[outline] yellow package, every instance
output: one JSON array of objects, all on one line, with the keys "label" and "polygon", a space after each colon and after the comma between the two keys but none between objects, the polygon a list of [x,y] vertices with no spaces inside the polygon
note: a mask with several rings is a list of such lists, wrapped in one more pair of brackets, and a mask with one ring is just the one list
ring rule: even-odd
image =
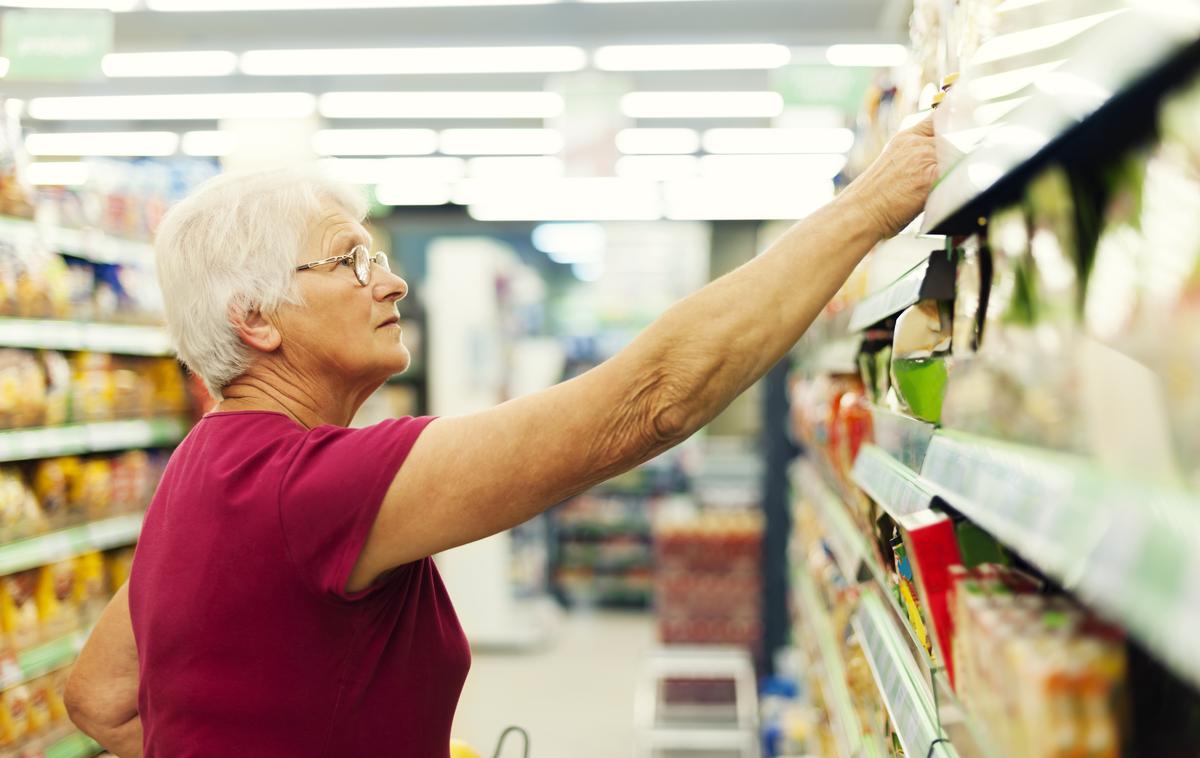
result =
[{"label": "yellow package", "polygon": [[112,502],[111,462],[103,458],[92,458],[83,462],[80,469],[79,476],[74,479],[71,499],[73,509],[82,513],[86,519],[91,520],[102,518],[110,513]]},{"label": "yellow package", "polygon": [[39,634],[38,611],[34,597],[38,579],[38,571],[33,569],[5,576],[0,579],[0,620],[14,647],[19,650],[25,649],[37,642]]},{"label": "yellow package", "polygon": [[54,527],[62,526],[72,521],[71,494],[74,479],[78,476],[80,466],[78,458],[66,457],[46,459],[38,462],[33,472],[33,490],[49,526]]},{"label": "yellow package", "polygon": [[54,671],[46,677],[47,682],[46,695],[51,723],[65,722],[68,718],[67,710],[65,704],[65,696],[66,686],[72,669],[71,665]]},{"label": "yellow package", "polygon": [[81,623],[87,625],[94,624],[107,603],[106,581],[104,561],[101,553],[94,551],[79,555],[75,560],[75,575],[74,602],[79,611]]},{"label": "yellow package", "polygon": [[76,421],[108,420],[114,417],[116,389],[110,355],[97,353],[77,352],[72,360],[74,379],[73,416]]},{"label": "yellow package", "polygon": [[58,637],[78,627],[79,621],[79,610],[74,598],[76,586],[76,561],[69,559],[38,568],[38,582],[35,594],[35,600],[44,638]]},{"label": "yellow package", "polygon": [[128,580],[135,550],[131,547],[112,551],[106,554],[106,561],[108,572],[109,586],[114,592],[124,585]]},{"label": "yellow package", "polygon": [[49,689],[51,685],[50,676],[43,676],[28,683],[29,701],[27,725],[27,736],[33,736],[40,734],[49,729],[53,721],[51,710]]},{"label": "yellow package", "polygon": [[29,731],[29,710],[30,702],[28,689],[21,685],[7,690],[0,695],[0,746],[10,746],[16,744],[25,738]]}]

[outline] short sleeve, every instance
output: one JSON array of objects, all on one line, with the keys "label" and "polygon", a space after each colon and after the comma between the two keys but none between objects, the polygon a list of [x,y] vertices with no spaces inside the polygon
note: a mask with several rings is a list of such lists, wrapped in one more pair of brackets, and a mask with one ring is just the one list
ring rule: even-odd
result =
[{"label": "short sleeve", "polygon": [[280,485],[278,506],[281,529],[290,557],[306,582],[321,595],[344,600],[356,600],[370,594],[376,587],[352,594],[345,592],[346,584],[362,550],[387,490],[420,434],[434,417],[405,418],[385,421],[359,429],[322,425],[309,431],[297,448]]}]

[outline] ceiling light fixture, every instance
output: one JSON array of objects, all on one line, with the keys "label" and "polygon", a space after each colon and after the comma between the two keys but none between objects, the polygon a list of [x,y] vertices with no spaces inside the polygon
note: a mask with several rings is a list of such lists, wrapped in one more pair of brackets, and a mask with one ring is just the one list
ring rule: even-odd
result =
[{"label": "ceiling light fixture", "polygon": [[587,55],[581,48],[565,46],[535,47],[369,48],[336,49],[254,50],[243,53],[240,60],[241,72],[251,76],[389,75],[475,73],[546,73],[578,71],[587,65]]},{"label": "ceiling light fixture", "polygon": [[102,58],[102,73],[111,78],[134,77],[186,77],[225,76],[235,73],[237,68],[237,55],[228,51],[182,51],[172,52],[110,53]]},{"label": "ceiling light fixture", "polygon": [[595,52],[593,60],[596,68],[609,71],[673,71],[696,70],[762,70],[779,68],[791,62],[791,52],[786,46],[774,44],[689,44],[685,45],[626,45],[601,47]]},{"label": "ceiling light fixture", "polygon": [[539,119],[557,117],[564,109],[564,99],[555,92],[331,92],[320,96],[319,103],[320,114],[328,118],[383,118],[406,119],[416,118],[513,119]]},{"label": "ceiling light fixture", "polygon": [[623,114],[631,118],[644,119],[669,118],[771,118],[782,114],[784,104],[782,96],[775,92],[736,91],[732,92],[631,92],[621,98],[620,107]]},{"label": "ceiling light fixture", "polygon": [[316,99],[312,94],[293,92],[270,92],[266,93],[241,93],[49,97],[35,98],[29,102],[28,113],[32,118],[41,120],[215,120],[230,118],[299,118],[312,115]]},{"label": "ceiling light fixture", "polygon": [[149,131],[145,132],[98,132],[30,133],[25,138],[25,149],[31,156],[125,156],[132,157],[167,156],[175,153],[179,144],[179,134],[167,131]]}]

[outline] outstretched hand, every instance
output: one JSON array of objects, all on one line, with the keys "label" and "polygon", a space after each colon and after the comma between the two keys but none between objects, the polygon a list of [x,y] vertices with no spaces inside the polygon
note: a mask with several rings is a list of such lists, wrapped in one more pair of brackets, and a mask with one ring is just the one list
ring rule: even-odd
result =
[{"label": "outstretched hand", "polygon": [[938,174],[932,118],[926,118],[917,124],[896,134],[871,166],[847,188],[846,193],[855,199],[875,222],[881,239],[892,237],[909,224],[922,210]]}]

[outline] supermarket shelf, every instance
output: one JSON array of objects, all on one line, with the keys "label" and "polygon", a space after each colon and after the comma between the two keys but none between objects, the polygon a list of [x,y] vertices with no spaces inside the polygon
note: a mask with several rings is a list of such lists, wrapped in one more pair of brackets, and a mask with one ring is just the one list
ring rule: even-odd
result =
[{"label": "supermarket shelf", "polygon": [[32,680],[68,665],[76,659],[91,630],[74,632],[4,659],[0,661],[0,690],[5,690]]},{"label": "supermarket shelf", "polygon": [[842,501],[829,487],[813,464],[801,461],[795,470],[795,481],[810,501],[814,504],[823,527],[825,539],[844,578],[849,582],[858,581],[863,565],[872,562],[870,548],[865,538],[853,522]]},{"label": "supermarket shelf", "polygon": [[149,418],[0,431],[0,462],[7,462],[76,454],[169,446],[177,444],[186,435],[189,425],[185,419],[175,417]]},{"label": "supermarket shelf", "polygon": [[50,745],[44,750],[44,758],[90,758],[102,752],[102,746],[81,732],[74,732]]},{"label": "supermarket shelf", "polygon": [[0,217],[0,239],[17,241],[40,240],[58,252],[99,263],[116,264],[151,265],[155,259],[152,244],[112,236],[94,229],[73,229],[57,227],[44,227],[31,220],[11,217]]},{"label": "supermarket shelf", "polygon": [[[1119,154],[1151,136],[1156,120],[1151,116],[1164,96],[1200,70],[1200,41],[1187,23],[1169,24],[1126,13],[1090,34],[1088,55],[1075,55],[1079,70],[1058,69],[1059,77],[1072,76],[1095,90],[1106,90],[1113,81],[1119,91],[1082,118],[1070,110],[1079,106],[1078,98],[1064,98],[1051,92],[1042,92],[1015,111],[1007,128],[1001,126],[995,135],[949,170],[936,187],[926,208],[926,227],[938,234],[967,234],[975,232],[992,212],[1019,201],[1030,181],[1052,163],[1091,170],[1102,160]],[[1039,131],[1051,137],[1038,151],[1016,162],[1010,159],[1013,150]],[[1129,40],[1137,39],[1138,54],[1111,55],[1111,49],[1130,50]],[[975,177],[998,177],[980,191],[973,187]],[[1159,51],[1155,65],[1144,65],[1155,50]],[[1023,139],[1014,140],[1019,130]]]},{"label": "supermarket shelf", "polygon": [[897,461],[876,445],[864,445],[856,458],[852,475],[857,484],[896,521],[929,508],[934,504],[936,494],[910,469]]},{"label": "supermarket shelf", "polygon": [[124,324],[107,324],[56,320],[0,318],[0,346],[39,349],[78,351],[82,350],[142,356],[170,356],[174,354],[167,333],[163,328],[155,326]]},{"label": "supermarket shelf", "polygon": [[915,471],[919,471],[923,463],[924,457],[935,430],[935,425],[878,406],[872,406],[871,411],[873,426],[873,435],[875,444],[900,463]]},{"label": "supermarket shelf", "polygon": [[830,705],[832,721],[836,728],[835,737],[841,754],[844,758],[863,755],[878,756],[878,740],[865,732],[854,708],[848,688],[844,662],[840,653],[831,622],[811,577],[805,570],[796,571],[794,584],[797,604],[802,613],[801,622],[812,631],[824,664],[824,676],[822,682],[826,702]]},{"label": "supermarket shelf", "polygon": [[948,741],[943,741],[932,695],[927,683],[888,610],[874,593],[864,593],[860,606],[852,621],[877,685],[906,755],[948,758],[957,758],[958,753]]},{"label": "supermarket shelf", "polygon": [[140,513],[117,516],[5,544],[0,546],[0,576],[9,574],[63,560],[94,550],[105,550],[134,543],[140,532],[143,517]]},{"label": "supermarket shelf", "polygon": [[800,367],[814,374],[859,374],[858,359],[862,344],[862,335],[853,334],[841,339],[825,343],[803,362]]},{"label": "supermarket shelf", "polygon": [[1200,556],[1193,546],[1200,531],[1200,512],[1195,495],[1112,475],[1094,464],[1072,456],[949,432],[935,434],[926,457],[921,476],[949,506],[965,515],[1103,615],[1118,623],[1167,665],[1200,687],[1200,651],[1195,644],[1195,630],[1200,622]]},{"label": "supermarket shelf", "polygon": [[855,306],[849,325],[850,332],[859,332],[896,314],[921,300],[928,299],[948,300],[954,297],[955,270],[954,261],[939,250],[930,252],[930,257],[905,273],[890,285],[869,295]]}]

